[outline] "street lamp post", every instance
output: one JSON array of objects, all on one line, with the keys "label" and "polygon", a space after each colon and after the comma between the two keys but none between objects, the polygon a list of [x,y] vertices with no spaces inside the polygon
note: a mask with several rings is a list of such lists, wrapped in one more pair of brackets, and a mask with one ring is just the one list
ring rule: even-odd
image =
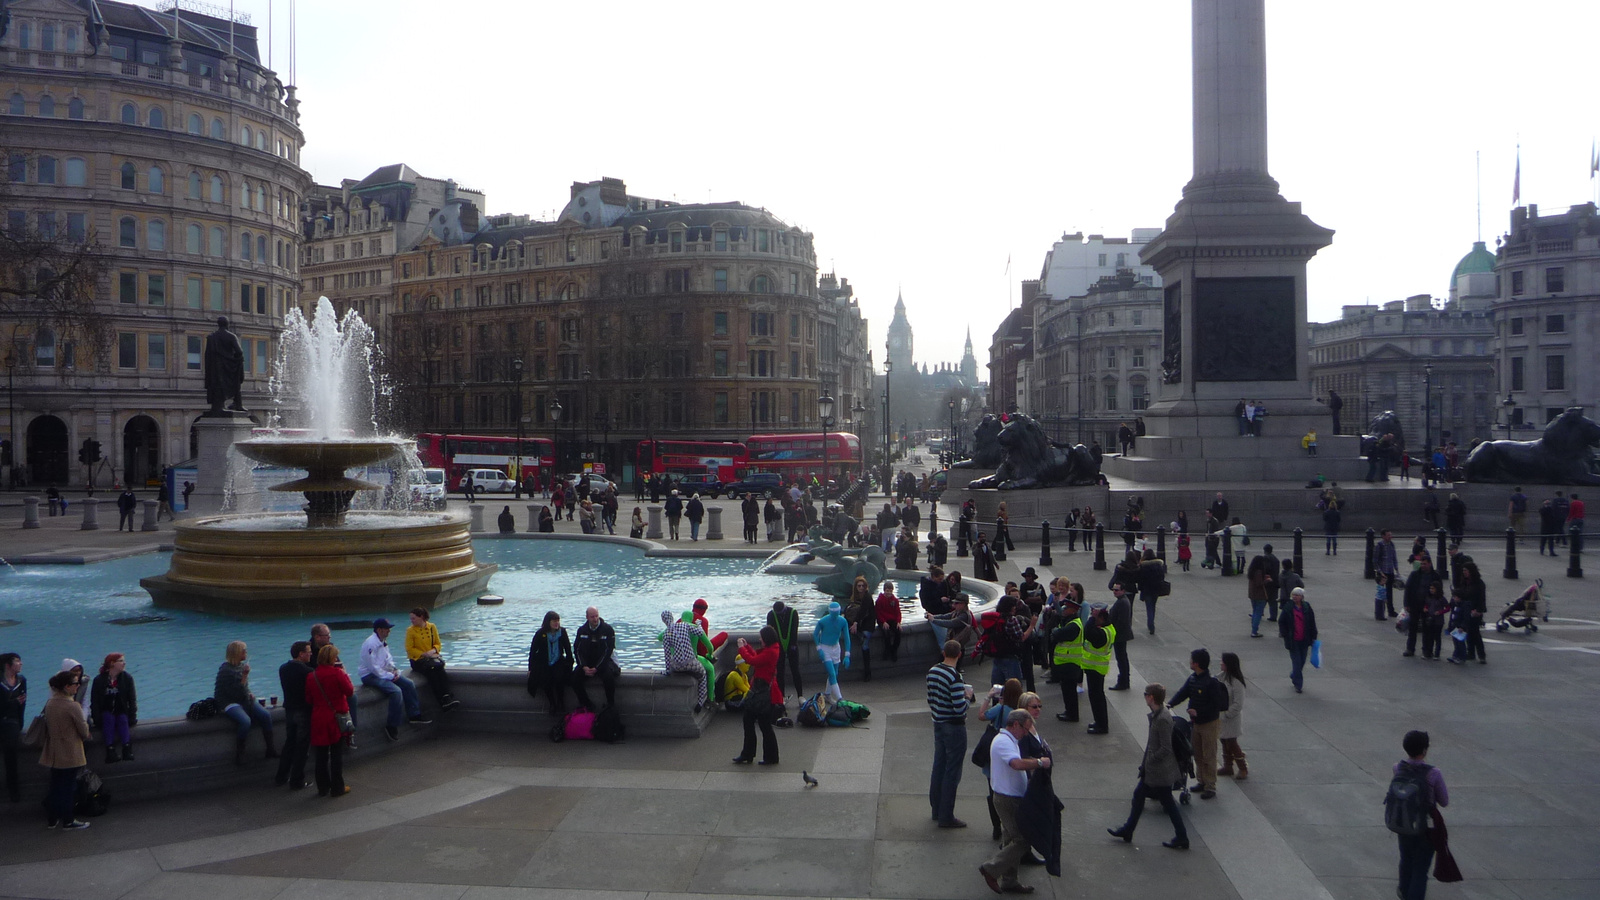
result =
[{"label": "street lamp post", "polygon": [[953,397],[948,401],[949,417],[949,428],[947,434],[947,442],[948,459],[952,464],[956,459],[956,434],[955,415],[956,401]]},{"label": "street lamp post", "polygon": [[523,443],[524,439],[521,386],[524,366],[524,362],[519,356],[512,360],[512,370],[516,388],[511,413],[516,419],[516,480],[514,488],[514,499],[518,500],[522,499],[522,486],[525,476],[523,458]]},{"label": "street lamp post", "polygon": [[891,383],[892,360],[886,358],[884,362],[884,374],[885,372],[883,399],[884,413],[883,417],[884,441],[884,468],[883,485],[886,495],[892,492],[889,482],[892,471],[892,450],[891,397],[890,393]]},{"label": "street lamp post", "polygon": [[554,480],[560,473],[560,455],[559,451],[560,429],[560,422],[564,409],[560,402],[558,397],[553,397],[549,406],[548,411],[551,419],[554,424],[553,451],[555,459],[552,474],[552,485]]},{"label": "street lamp post", "polygon": [[[608,456],[609,438],[609,420],[607,416],[603,411],[597,410],[593,416],[598,426],[602,428],[603,438],[601,447],[597,454],[597,462],[601,462],[601,457]],[[609,470],[605,475],[610,478]]]},{"label": "street lamp post", "polygon": [[1507,440],[1511,440],[1513,414],[1516,404],[1514,399],[1509,392],[1507,396],[1502,402],[1502,406],[1504,411]]},{"label": "street lamp post", "polygon": [[861,476],[865,478],[865,449],[860,442],[862,422],[867,408],[860,402],[859,394],[851,411],[854,418],[855,432],[857,439],[857,452],[860,458]]},{"label": "street lamp post", "polygon": [[821,490],[825,507],[828,494],[829,475],[828,468],[828,449],[829,429],[834,424],[833,415],[835,400],[825,390],[817,399],[819,417],[822,428],[822,471]]},{"label": "street lamp post", "polygon": [[1432,364],[1427,362],[1424,366],[1425,375],[1424,410],[1425,419],[1424,430],[1425,452],[1431,464],[1433,450],[1431,408],[1431,378]]},{"label": "street lamp post", "polygon": [[[587,368],[582,372],[583,390],[583,409],[587,410],[589,406],[589,389],[593,377],[591,371]],[[590,452],[590,435],[587,420],[585,420],[583,440],[580,457],[580,473],[583,469],[581,454]]]}]

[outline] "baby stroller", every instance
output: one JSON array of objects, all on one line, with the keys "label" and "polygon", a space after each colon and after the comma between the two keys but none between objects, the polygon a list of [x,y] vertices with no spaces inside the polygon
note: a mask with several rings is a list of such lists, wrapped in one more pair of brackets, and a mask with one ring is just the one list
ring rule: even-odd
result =
[{"label": "baby stroller", "polygon": [[1173,721],[1172,746],[1180,771],[1178,782],[1174,786],[1179,802],[1184,805],[1189,805],[1190,801],[1189,783],[1191,779],[1197,779],[1192,746],[1192,724],[1188,718],[1174,715]]},{"label": "baby stroller", "polygon": [[1503,609],[1495,625],[1498,632],[1505,632],[1512,628],[1523,628],[1527,634],[1538,631],[1536,620],[1549,621],[1549,603],[1542,593],[1543,579],[1536,579],[1517,599]]}]

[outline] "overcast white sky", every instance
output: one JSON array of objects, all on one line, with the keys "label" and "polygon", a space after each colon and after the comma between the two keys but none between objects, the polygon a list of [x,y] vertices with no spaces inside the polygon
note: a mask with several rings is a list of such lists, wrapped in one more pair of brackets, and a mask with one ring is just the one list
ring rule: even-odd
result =
[{"label": "overcast white sky", "polygon": [[[547,216],[566,202],[570,182],[617,175],[632,193],[687,201],[736,200],[763,207],[815,234],[821,269],[833,268],[855,286],[880,351],[898,286],[904,287],[920,362],[956,361],[969,324],[982,361],[989,335],[1063,231],[1127,235],[1132,227],[1163,225],[1191,172],[1189,3],[1178,0],[1115,2],[697,4],[384,0],[310,0],[299,4],[298,80],[307,142],[304,163],[320,183],[335,183],[393,161],[488,192],[490,210]],[[1334,319],[1342,304],[1448,292],[1448,274],[1477,235],[1474,151],[1482,151],[1483,234],[1491,249],[1508,222],[1517,142],[1522,142],[1522,200],[1553,212],[1595,198],[1588,162],[1598,122],[1592,76],[1600,3],[1539,0],[1519,4],[1470,0],[1267,0],[1271,168],[1286,195],[1337,236],[1309,267],[1312,318]],[[276,67],[288,77],[287,0],[274,0]],[[237,0],[264,26],[268,0]]]}]

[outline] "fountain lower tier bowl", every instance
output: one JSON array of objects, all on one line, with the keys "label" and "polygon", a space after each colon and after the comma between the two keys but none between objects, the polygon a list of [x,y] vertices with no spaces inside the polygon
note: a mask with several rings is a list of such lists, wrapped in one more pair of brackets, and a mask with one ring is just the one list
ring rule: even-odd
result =
[{"label": "fountain lower tier bowl", "polygon": [[463,513],[414,514],[358,511],[344,528],[309,528],[303,515],[293,513],[208,517],[178,524],[169,572],[140,580],[156,606],[244,616],[404,611],[414,607],[437,608],[479,594],[497,567],[475,562],[468,519]]}]

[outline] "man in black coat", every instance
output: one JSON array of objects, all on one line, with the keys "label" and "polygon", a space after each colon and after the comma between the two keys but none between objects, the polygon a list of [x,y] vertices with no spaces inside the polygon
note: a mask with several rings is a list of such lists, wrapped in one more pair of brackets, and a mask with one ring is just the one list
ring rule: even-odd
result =
[{"label": "man in black coat", "polygon": [[1113,650],[1118,669],[1116,681],[1108,690],[1130,690],[1130,666],[1127,653],[1127,643],[1131,636],[1131,597],[1121,581],[1111,584],[1111,589],[1115,598],[1108,611],[1109,623],[1116,629]]},{"label": "man in black coat", "polygon": [[1407,641],[1403,657],[1414,657],[1418,631],[1423,620],[1425,604],[1431,584],[1444,580],[1433,569],[1431,559],[1425,556],[1420,560],[1418,569],[1408,577],[1404,590],[1404,605],[1408,614]]},{"label": "man in black coat", "polygon": [[780,693],[787,694],[785,672],[786,667],[792,674],[795,687],[794,694],[798,697],[803,696],[799,657],[800,643],[798,611],[787,606],[782,600],[775,602],[767,617],[767,625],[771,626],[778,633],[781,651],[781,655],[777,668],[777,676]]},{"label": "man in black coat", "polygon": [[761,513],[760,505],[751,494],[746,493],[741,504],[741,509],[743,521],[743,540],[748,543],[757,543]]},{"label": "man in black coat", "polygon": [[121,531],[125,523],[129,532],[134,532],[134,513],[137,506],[137,498],[131,488],[125,488],[118,497],[116,503],[119,513],[119,523],[118,530]]},{"label": "man in black coat", "polygon": [[1209,800],[1215,798],[1215,785],[1218,772],[1216,759],[1220,727],[1220,715],[1229,705],[1227,689],[1209,672],[1210,654],[1205,648],[1197,648],[1190,653],[1191,674],[1184,684],[1168,701],[1168,707],[1172,708],[1187,700],[1189,716],[1193,725],[1192,742],[1193,758],[1201,799]]},{"label": "man in black coat", "polygon": [[616,640],[614,629],[601,618],[597,608],[592,606],[586,609],[584,624],[577,629],[573,642],[574,666],[572,688],[579,704],[590,711],[597,709],[591,702],[585,686],[590,679],[599,678],[602,683],[607,707],[614,705],[616,685],[621,670],[614,658]]},{"label": "man in black coat", "polygon": [[310,707],[305,695],[307,676],[313,672],[311,645],[308,641],[296,641],[291,646],[289,659],[281,665],[278,672],[285,716],[285,738],[275,779],[277,786],[289,785],[293,791],[306,787],[305,764],[309,750],[310,728]]}]

